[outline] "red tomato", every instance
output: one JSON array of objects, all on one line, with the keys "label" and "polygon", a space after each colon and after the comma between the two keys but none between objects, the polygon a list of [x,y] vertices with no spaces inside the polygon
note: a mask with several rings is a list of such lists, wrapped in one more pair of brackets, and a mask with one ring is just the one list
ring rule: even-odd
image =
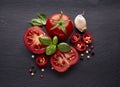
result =
[{"label": "red tomato", "polygon": [[44,55],[38,55],[36,58],[36,63],[39,67],[43,67],[46,66],[47,62],[48,64],[48,57],[47,56],[43,54]]},{"label": "red tomato", "polygon": [[86,44],[82,42],[78,42],[75,47],[76,47],[77,50],[81,52],[84,52],[86,49]]},{"label": "red tomato", "polygon": [[70,40],[70,41],[72,44],[76,44],[81,38],[80,34],[78,33],[74,33],[76,34],[73,34]]},{"label": "red tomato", "polygon": [[37,26],[33,26],[33,27],[28,28],[26,32],[24,34],[24,43],[25,45],[28,49],[29,50],[33,53],[37,54],[41,54],[45,52],[45,46],[40,43],[39,38],[41,36],[45,36],[46,35],[42,29],[43,28],[41,28]]},{"label": "red tomato", "polygon": [[64,53],[59,51],[58,49],[57,52],[53,55],[51,56],[50,60],[51,64],[56,71],[61,72],[66,72],[64,71],[68,70],[69,67],[77,63],[78,61],[78,54],[76,50],[74,49],[76,48],[71,47],[71,50],[68,52],[64,52]]},{"label": "red tomato", "polygon": [[60,14],[61,13],[57,14],[54,14],[49,17],[46,23],[46,29],[48,33],[51,37],[56,36],[60,39],[58,40],[64,40],[68,38],[71,34],[73,31],[74,26],[72,21],[69,16],[66,15],[62,13]]},{"label": "red tomato", "polygon": [[83,42],[85,42],[87,44],[91,44],[93,39],[91,34],[89,33],[84,33],[82,37]]}]

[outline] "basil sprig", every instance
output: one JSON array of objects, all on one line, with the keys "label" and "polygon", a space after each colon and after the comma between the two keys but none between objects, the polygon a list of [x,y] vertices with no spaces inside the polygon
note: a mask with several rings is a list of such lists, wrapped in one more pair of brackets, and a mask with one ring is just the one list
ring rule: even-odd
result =
[{"label": "basil sprig", "polygon": [[39,37],[39,40],[42,44],[47,46],[46,49],[46,55],[51,55],[55,53],[57,48],[58,48],[58,50],[62,52],[66,52],[70,51],[70,47],[69,44],[68,44],[64,42],[62,42],[58,44],[58,37],[56,36],[54,36],[52,40],[51,38],[46,36],[41,36],[43,37]]},{"label": "basil sprig", "polygon": [[42,26],[46,24],[47,16],[45,14],[41,13],[42,14],[38,14],[38,17],[31,20],[30,23],[32,26]]}]

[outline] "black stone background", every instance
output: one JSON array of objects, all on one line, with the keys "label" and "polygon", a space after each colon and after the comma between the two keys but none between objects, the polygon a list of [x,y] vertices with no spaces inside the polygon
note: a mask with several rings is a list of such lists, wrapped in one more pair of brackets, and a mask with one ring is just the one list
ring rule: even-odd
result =
[{"label": "black stone background", "polygon": [[[0,87],[120,87],[120,55],[119,57],[120,51],[120,16],[120,1],[118,0],[0,0]],[[95,55],[92,59],[88,61],[88,60],[81,61],[76,65],[69,70],[68,72],[60,74],[55,72],[50,69],[50,65],[47,66],[45,70],[44,75],[45,77],[42,79],[39,78],[40,73],[41,73],[38,67],[36,67],[37,72],[34,77],[31,77],[28,72],[28,68],[35,64],[34,59],[31,59],[31,54],[25,47],[23,41],[23,35],[26,30],[30,26],[27,22],[31,20],[33,18],[35,18],[38,13],[45,13],[48,17],[52,14],[60,12],[61,11],[65,12],[64,13],[69,15],[72,19],[73,20],[76,15],[85,11],[85,16],[87,20],[88,26],[88,31],[93,35],[94,39],[95,51]]]}]

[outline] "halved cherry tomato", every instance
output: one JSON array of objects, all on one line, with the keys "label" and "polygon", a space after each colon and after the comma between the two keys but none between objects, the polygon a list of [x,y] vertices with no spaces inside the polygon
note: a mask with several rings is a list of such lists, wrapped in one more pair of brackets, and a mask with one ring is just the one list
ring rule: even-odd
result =
[{"label": "halved cherry tomato", "polygon": [[76,47],[77,50],[81,52],[84,52],[86,49],[86,44],[82,42],[78,42],[75,47]]},{"label": "halved cherry tomato", "polygon": [[38,55],[36,58],[36,63],[39,67],[43,67],[46,66],[47,62],[48,64],[48,57],[46,55],[42,54],[43,55]]},{"label": "halved cherry tomato", "polygon": [[53,55],[50,57],[50,62],[54,69],[59,72],[63,72],[67,71],[69,67],[77,63],[78,61],[78,52],[75,50],[76,49],[71,46],[70,48],[72,49],[68,52],[64,52],[64,53],[59,51],[58,49],[57,52]]},{"label": "halved cherry tomato", "polygon": [[25,45],[28,49],[29,50],[33,53],[37,54],[41,54],[45,52],[45,46],[40,43],[39,38],[39,37],[43,36],[47,36],[45,33],[42,29],[43,28],[41,28],[37,26],[33,26],[33,27],[28,28],[24,34],[24,43]]},{"label": "halved cherry tomato", "polygon": [[74,33],[76,34],[73,34],[70,40],[71,43],[74,44],[78,42],[81,38],[80,34],[78,33]]},{"label": "halved cherry tomato", "polygon": [[46,23],[46,29],[48,33],[51,37],[56,36],[60,39],[58,40],[64,40],[68,38],[71,34],[73,32],[74,26],[73,22],[72,21],[69,16],[66,15],[62,13],[57,13],[59,14],[54,14],[49,17]]},{"label": "halved cherry tomato", "polygon": [[91,34],[89,33],[84,33],[82,37],[83,42],[87,44],[91,44],[93,39]]}]

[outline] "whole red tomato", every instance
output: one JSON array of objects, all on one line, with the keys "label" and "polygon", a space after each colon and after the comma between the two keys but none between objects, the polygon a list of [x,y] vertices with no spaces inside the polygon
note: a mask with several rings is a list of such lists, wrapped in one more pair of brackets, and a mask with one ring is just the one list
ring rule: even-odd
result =
[{"label": "whole red tomato", "polygon": [[59,40],[64,40],[68,38],[71,34],[73,32],[74,26],[72,21],[69,16],[66,15],[61,12],[61,13],[51,15],[48,19],[46,23],[46,29],[48,33],[51,37],[56,36],[57,36]]}]

